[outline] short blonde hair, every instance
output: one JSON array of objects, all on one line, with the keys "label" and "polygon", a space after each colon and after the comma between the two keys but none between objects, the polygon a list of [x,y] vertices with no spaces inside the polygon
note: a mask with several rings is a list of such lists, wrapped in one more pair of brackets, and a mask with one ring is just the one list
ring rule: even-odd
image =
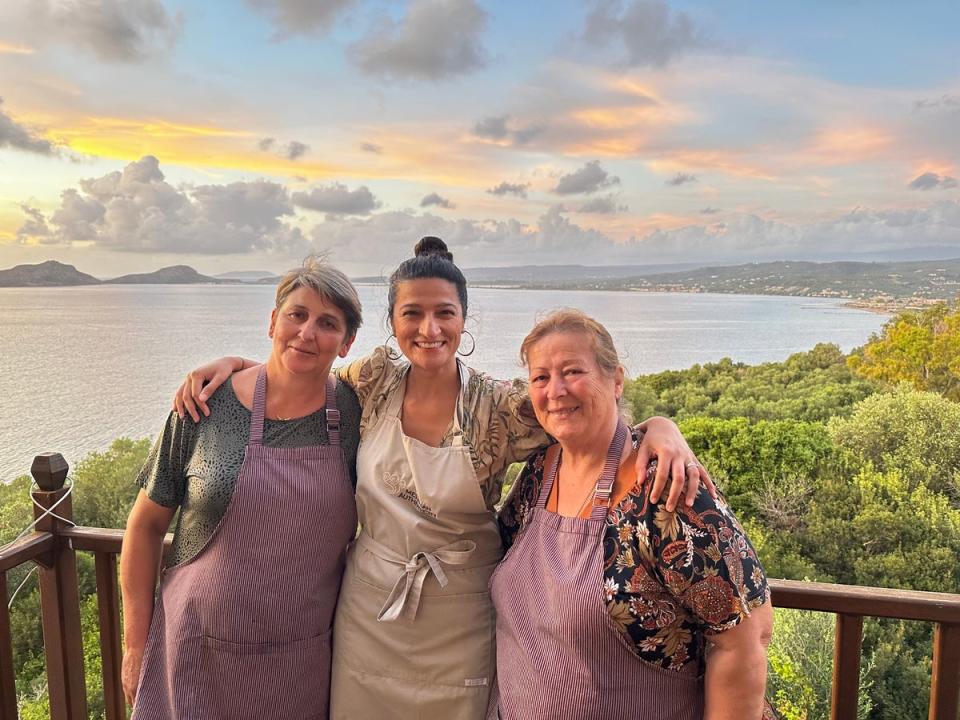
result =
[{"label": "short blonde hair", "polygon": [[562,308],[551,312],[537,323],[524,339],[520,349],[520,359],[524,367],[529,367],[529,354],[534,345],[549,335],[565,332],[582,334],[588,338],[598,366],[609,377],[613,377],[621,366],[618,354],[610,334],[603,325],[582,311],[574,308]]},{"label": "short blonde hair", "polygon": [[362,306],[356,289],[344,273],[333,266],[322,257],[315,255],[309,255],[300,267],[290,270],[283,277],[276,288],[276,307],[280,308],[292,292],[302,287],[314,290],[326,301],[340,309],[344,314],[347,326],[346,338],[353,338],[362,324]]}]

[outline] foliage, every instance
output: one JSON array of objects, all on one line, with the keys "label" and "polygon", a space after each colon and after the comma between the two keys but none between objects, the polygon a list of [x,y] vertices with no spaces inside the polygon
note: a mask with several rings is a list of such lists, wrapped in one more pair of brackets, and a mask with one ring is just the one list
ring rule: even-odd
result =
[{"label": "foliage", "polygon": [[913,391],[901,386],[895,393],[874,395],[858,405],[849,417],[831,419],[828,425],[830,435],[836,446],[846,449],[856,465],[869,465],[881,471],[896,470],[903,476],[911,488],[923,483],[933,490],[955,495],[960,469],[960,405],[934,393]]},{"label": "foliage", "polygon": [[668,371],[640,377],[626,384],[624,395],[633,410],[633,417],[664,415],[679,421],[696,416],[727,418],[744,417],[753,421],[785,419],[823,422],[832,416],[846,414],[855,403],[874,392],[875,384],[858,377],[847,366],[844,356],[835,344],[819,344],[810,351],[793,355],[783,362],[748,366],[726,358],[717,363],[697,365],[683,371]]},{"label": "foliage", "polygon": [[[124,527],[127,515],[138,490],[135,478],[149,451],[151,441],[120,438],[102,453],[92,453],[79,463],[71,475],[74,482],[73,504],[75,521],[79,524],[100,527]],[[34,574],[16,598],[10,612],[14,660],[17,671],[18,700],[22,720],[31,720],[50,717],[43,652],[37,583]],[[87,553],[77,553],[78,578],[81,600],[81,618],[89,718],[102,718],[104,714],[97,604],[93,558]],[[2,542],[8,542],[32,520],[32,506],[29,499],[30,477],[24,476],[7,485],[0,484],[0,518],[3,530]],[[14,589],[28,572],[28,566],[22,566],[9,574],[9,582]]]},{"label": "foliage", "polygon": [[728,499],[742,517],[753,517],[764,510],[773,515],[790,508],[777,506],[776,499],[792,494],[797,502],[793,512],[800,513],[803,509],[802,496],[809,487],[810,479],[820,476],[822,466],[832,457],[832,445],[823,423],[785,420],[751,422],[743,417],[727,419],[699,417],[680,422],[680,428],[688,442],[722,487]]},{"label": "foliage", "polygon": [[860,376],[891,385],[905,382],[920,390],[930,390],[952,400],[960,400],[960,309],[943,302],[921,311],[900,313],[886,323],[878,336],[874,335],[865,346],[850,356],[848,365]]}]

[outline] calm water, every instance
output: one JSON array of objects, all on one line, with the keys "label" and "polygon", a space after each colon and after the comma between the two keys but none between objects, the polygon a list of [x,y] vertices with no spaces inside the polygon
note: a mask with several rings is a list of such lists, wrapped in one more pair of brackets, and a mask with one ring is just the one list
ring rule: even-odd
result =
[{"label": "calm water", "polygon": [[[141,437],[155,434],[165,419],[172,393],[188,369],[223,354],[265,359],[270,347],[266,332],[274,288],[243,286],[130,286],[0,290],[0,479],[8,480],[27,471],[36,452],[60,451],[73,465],[89,451],[103,449],[117,436]],[[779,360],[821,342],[836,342],[845,352],[865,342],[883,324],[885,316],[844,308],[829,300],[783,297],[473,289],[469,328],[479,341],[469,363],[498,377],[511,377],[521,373],[516,355],[521,340],[539,314],[561,305],[576,306],[601,320],[613,334],[631,375],[680,368],[728,357],[749,363]],[[358,356],[384,340],[384,288],[361,287],[367,324],[362,328],[351,357]]]}]

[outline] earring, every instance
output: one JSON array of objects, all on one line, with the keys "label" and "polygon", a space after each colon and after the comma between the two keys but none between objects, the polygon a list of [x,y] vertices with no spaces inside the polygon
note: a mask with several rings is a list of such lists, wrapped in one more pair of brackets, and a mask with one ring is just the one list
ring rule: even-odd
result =
[{"label": "earring", "polygon": [[472,355],[476,348],[476,344],[474,336],[467,330],[463,330],[462,334],[470,337],[472,344],[469,352],[464,352],[458,349],[457,354],[466,357]]},{"label": "earring", "polygon": [[383,346],[386,354],[389,359],[396,361],[402,358],[402,354],[398,350],[394,350],[389,344],[390,338],[396,338],[395,334],[391,334],[384,343]]}]

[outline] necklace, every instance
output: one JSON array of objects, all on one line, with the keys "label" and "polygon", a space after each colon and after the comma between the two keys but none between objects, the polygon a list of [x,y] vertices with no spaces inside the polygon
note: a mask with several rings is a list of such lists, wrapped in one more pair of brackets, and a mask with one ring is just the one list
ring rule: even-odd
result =
[{"label": "necklace", "polygon": [[[561,485],[560,478],[560,469],[562,461],[562,452],[557,462],[556,489],[557,511],[559,515],[560,495],[560,489]],[[595,495],[595,487],[589,489],[575,514],[571,517],[579,517],[586,506],[588,501]]]}]

